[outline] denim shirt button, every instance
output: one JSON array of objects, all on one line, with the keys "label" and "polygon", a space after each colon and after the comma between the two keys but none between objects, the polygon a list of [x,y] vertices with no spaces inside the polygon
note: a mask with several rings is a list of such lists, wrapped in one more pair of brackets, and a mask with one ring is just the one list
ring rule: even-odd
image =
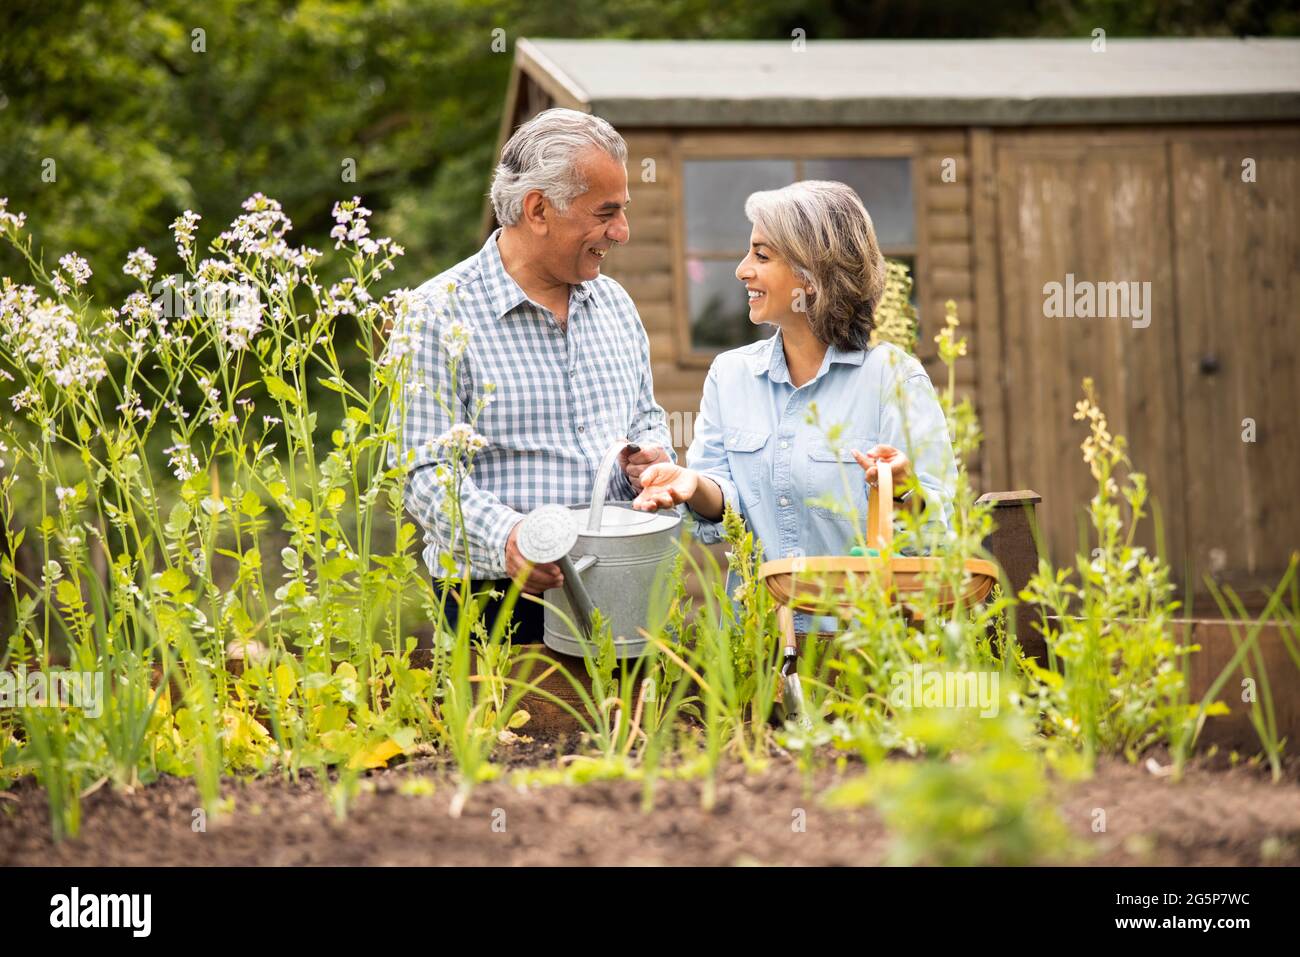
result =
[{"label": "denim shirt button", "polygon": [[789,505],[789,499],[785,497],[780,497],[779,504],[784,507]]}]

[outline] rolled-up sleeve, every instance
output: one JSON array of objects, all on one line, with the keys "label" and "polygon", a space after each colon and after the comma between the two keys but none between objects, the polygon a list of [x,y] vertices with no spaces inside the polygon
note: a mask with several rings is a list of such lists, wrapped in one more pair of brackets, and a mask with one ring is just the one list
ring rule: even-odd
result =
[{"label": "rolled-up sleeve", "polygon": [[[718,380],[716,366],[711,366],[705,382],[698,416],[695,423],[692,442],[686,454],[686,466],[712,480],[718,485],[726,505],[739,513],[741,505],[725,448],[721,423]],[[702,544],[715,544],[723,540],[722,521],[709,521],[691,509],[691,515],[696,519],[696,537]]]},{"label": "rolled-up sleeve", "polygon": [[912,462],[913,470],[926,502],[928,522],[939,522],[951,528],[957,479],[955,459],[947,422],[930,378],[918,360],[903,355],[895,364],[880,404],[879,441],[903,450]]}]

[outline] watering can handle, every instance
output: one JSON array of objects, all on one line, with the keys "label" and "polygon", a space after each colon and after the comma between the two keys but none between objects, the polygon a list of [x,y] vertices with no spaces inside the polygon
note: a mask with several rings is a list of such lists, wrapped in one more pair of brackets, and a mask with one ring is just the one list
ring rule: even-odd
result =
[{"label": "watering can handle", "polygon": [[595,476],[588,515],[587,531],[594,532],[600,530],[603,511],[612,469],[620,453],[628,444],[627,439],[623,438],[610,445],[604,455]]},{"label": "watering can handle", "polygon": [[892,544],[893,532],[892,512],[893,506],[892,469],[885,464],[877,462],[877,484],[869,490],[867,545],[883,552]]}]

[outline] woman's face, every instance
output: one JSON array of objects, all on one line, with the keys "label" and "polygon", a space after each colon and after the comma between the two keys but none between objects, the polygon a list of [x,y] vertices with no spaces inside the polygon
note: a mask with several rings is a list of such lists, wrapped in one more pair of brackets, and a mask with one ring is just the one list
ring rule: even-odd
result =
[{"label": "woman's face", "polygon": [[797,302],[802,317],[806,318],[804,285],[787,263],[770,246],[759,225],[752,228],[749,252],[736,269],[736,276],[745,286],[749,300],[749,318],[754,324],[768,323],[780,325],[795,315]]}]

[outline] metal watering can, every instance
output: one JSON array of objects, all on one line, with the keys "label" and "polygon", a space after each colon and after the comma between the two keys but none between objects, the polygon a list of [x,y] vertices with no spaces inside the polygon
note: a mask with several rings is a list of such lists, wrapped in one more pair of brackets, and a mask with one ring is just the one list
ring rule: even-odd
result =
[{"label": "metal watering can", "polygon": [[[621,440],[609,448],[602,459],[588,506],[545,505],[529,513],[521,524],[517,542],[522,557],[535,564],[558,562],[564,577],[564,588],[545,591],[543,598],[551,606],[545,609],[543,639],[548,649],[581,658],[591,636],[592,613],[597,607],[612,629],[616,655],[619,659],[642,656],[647,643],[637,630],[646,627],[655,580],[661,569],[674,558],[683,520],[677,512],[643,512],[632,509],[630,503],[605,503],[612,467],[627,442]],[[563,616],[576,624],[582,635],[575,635]]]}]

